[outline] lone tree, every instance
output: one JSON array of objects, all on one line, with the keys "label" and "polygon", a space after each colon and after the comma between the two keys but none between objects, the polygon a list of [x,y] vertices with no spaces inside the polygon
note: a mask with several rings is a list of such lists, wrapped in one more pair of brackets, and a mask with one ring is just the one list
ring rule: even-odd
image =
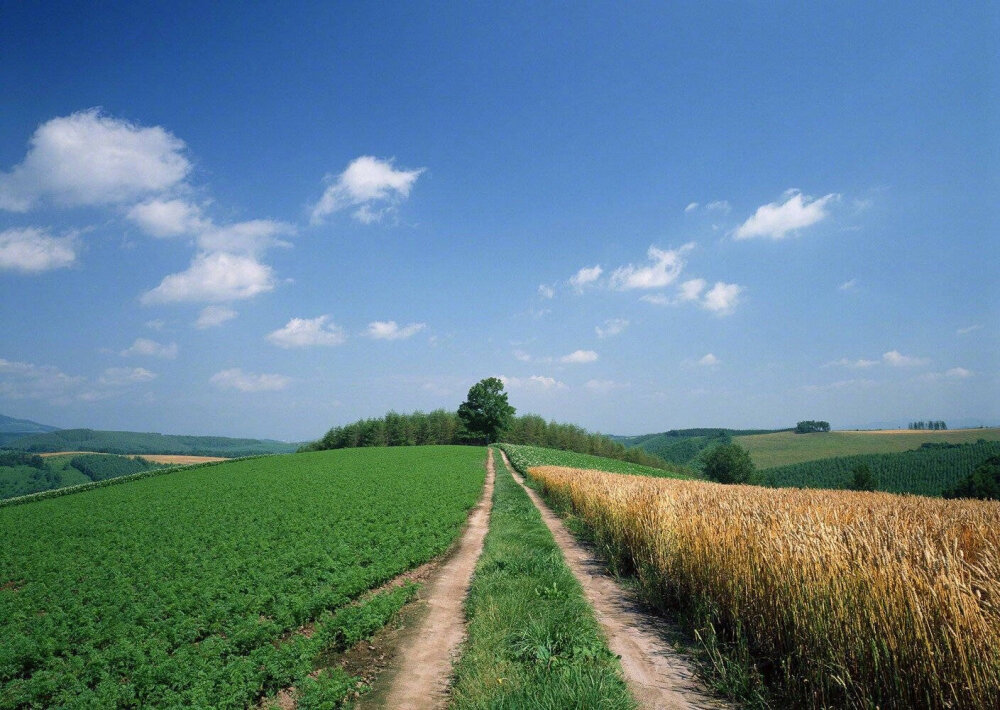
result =
[{"label": "lone tree", "polygon": [[748,451],[739,445],[730,443],[717,446],[705,458],[704,472],[707,477],[720,483],[735,484],[748,482],[755,472],[755,468]]},{"label": "lone tree", "polygon": [[852,470],[852,478],[850,488],[856,491],[872,491],[876,490],[878,483],[876,477],[867,464],[863,463],[856,465]]},{"label": "lone tree", "polygon": [[507,429],[516,410],[508,402],[508,396],[500,379],[493,377],[481,380],[470,388],[466,401],[459,406],[457,413],[459,418],[470,433],[483,435],[489,443],[497,440],[501,432]]}]

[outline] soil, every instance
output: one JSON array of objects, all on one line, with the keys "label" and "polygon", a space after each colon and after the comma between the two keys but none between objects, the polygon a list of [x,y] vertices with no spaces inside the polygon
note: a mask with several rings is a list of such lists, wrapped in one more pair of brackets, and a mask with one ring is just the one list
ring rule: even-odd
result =
[{"label": "soil", "polygon": [[671,646],[683,637],[680,630],[666,619],[645,610],[633,591],[620,585],[606,573],[606,565],[595,553],[577,540],[566,528],[558,516],[551,511],[534,490],[526,486],[523,478],[514,470],[506,456],[502,453],[505,464],[535,504],[564,555],[566,562],[581,585],[607,638],[610,650],[620,656],[623,672],[629,688],[640,707],[659,710],[690,709],[722,709],[730,706],[713,696],[696,677],[694,663]]}]

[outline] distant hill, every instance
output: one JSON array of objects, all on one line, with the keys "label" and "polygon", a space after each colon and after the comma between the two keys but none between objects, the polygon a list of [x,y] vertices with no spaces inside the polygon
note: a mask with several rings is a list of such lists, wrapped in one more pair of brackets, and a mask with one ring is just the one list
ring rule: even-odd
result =
[{"label": "distant hill", "polygon": [[222,437],[172,435],[119,431],[104,431],[85,429],[66,429],[24,436],[2,445],[6,448],[37,453],[68,451],[82,451],[121,454],[165,454],[213,456],[232,458],[251,455],[294,453],[299,444],[269,440],[245,439]]},{"label": "distant hill", "polygon": [[689,429],[673,430],[657,434],[650,434],[626,437],[621,435],[612,438],[629,448],[638,448],[674,464],[690,466],[700,470],[702,457],[719,444],[728,443],[735,437],[790,431],[789,429],[777,430],[767,430],[715,428],[693,428]]},{"label": "distant hill", "polygon": [[39,434],[46,433],[58,430],[58,427],[41,424],[30,420],[13,418],[4,415],[0,415],[0,447],[8,442],[32,434]]}]

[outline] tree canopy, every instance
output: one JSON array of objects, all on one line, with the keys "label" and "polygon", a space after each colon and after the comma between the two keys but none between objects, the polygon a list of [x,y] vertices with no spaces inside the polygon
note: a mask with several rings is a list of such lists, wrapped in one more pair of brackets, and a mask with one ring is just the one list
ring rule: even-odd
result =
[{"label": "tree canopy", "polygon": [[500,379],[493,377],[481,380],[470,388],[466,401],[459,406],[457,415],[469,433],[482,435],[489,443],[497,440],[502,432],[509,426],[516,410],[508,402],[508,396]]},{"label": "tree canopy", "polygon": [[721,444],[710,451],[705,458],[704,474],[710,479],[721,483],[745,483],[749,481],[755,472],[755,467],[747,450],[737,444]]},{"label": "tree canopy", "polygon": [[825,421],[806,420],[798,422],[794,432],[799,433],[830,432],[830,424]]}]

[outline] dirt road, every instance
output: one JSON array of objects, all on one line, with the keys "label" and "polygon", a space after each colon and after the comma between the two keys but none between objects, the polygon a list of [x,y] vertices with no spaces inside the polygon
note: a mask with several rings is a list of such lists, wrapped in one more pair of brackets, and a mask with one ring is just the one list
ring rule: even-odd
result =
[{"label": "dirt road", "polygon": [[447,689],[454,657],[465,635],[465,618],[463,606],[489,525],[495,472],[492,449],[487,457],[487,474],[483,495],[477,507],[471,514],[465,531],[456,551],[435,573],[418,604],[425,604],[427,609],[416,624],[403,635],[396,650],[396,658],[387,674],[387,691],[379,692],[377,688],[372,696],[361,701],[360,707],[383,707],[398,710],[440,708],[447,705]]},{"label": "dirt road", "polygon": [[605,573],[605,564],[570,534],[559,518],[551,511],[534,490],[524,485],[524,480],[511,466],[506,454],[502,454],[505,464],[533,501],[564,555],[566,562],[580,583],[608,640],[610,650],[619,655],[627,684],[640,707],[659,710],[700,709],[721,709],[729,706],[711,695],[697,679],[690,662],[671,647],[667,639],[678,635],[677,630],[663,618],[643,611],[633,592],[621,586]]}]

